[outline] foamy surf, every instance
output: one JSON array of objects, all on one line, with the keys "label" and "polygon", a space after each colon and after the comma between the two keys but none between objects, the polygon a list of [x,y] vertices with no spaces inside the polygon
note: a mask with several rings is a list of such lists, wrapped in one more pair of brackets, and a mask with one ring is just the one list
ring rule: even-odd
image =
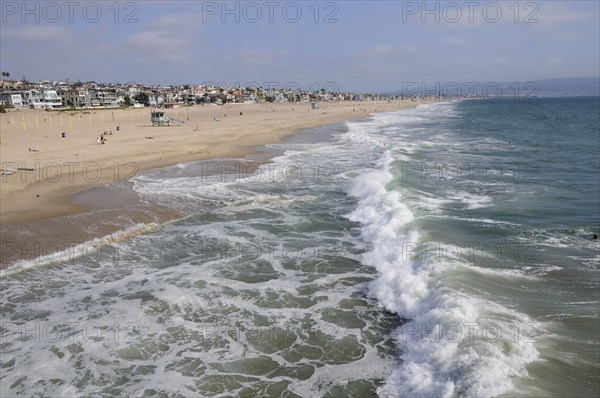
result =
[{"label": "foamy surf", "polygon": [[[161,226],[157,223],[150,223],[146,224],[137,224],[109,235],[91,240],[64,250],[41,256],[27,260],[19,260],[5,269],[0,271],[0,278],[16,274],[24,271],[59,263],[67,263],[76,261],[83,257],[100,258],[105,254],[102,250],[104,247],[128,240],[134,237],[156,231]],[[108,257],[116,255],[112,252]]]},{"label": "foamy surf", "polygon": [[527,375],[526,365],[538,359],[538,353],[531,340],[513,339],[514,324],[527,325],[532,321],[522,314],[486,300],[468,296],[446,285],[444,275],[460,268],[457,262],[418,261],[418,256],[412,251],[421,236],[410,226],[415,217],[404,203],[399,192],[386,188],[393,179],[391,171],[392,157],[387,151],[375,169],[358,176],[347,191],[359,200],[357,209],[347,216],[362,225],[362,238],[373,246],[363,257],[363,262],[378,269],[379,277],[369,285],[369,292],[387,310],[411,321],[395,331],[396,341],[401,352],[402,363],[395,369],[378,390],[380,397],[411,397],[496,396],[514,388],[510,378]]},{"label": "foamy surf", "polygon": [[[207,173],[206,164],[197,162],[139,174],[135,191],[154,201],[190,211],[181,219],[119,245],[120,261],[84,256],[71,263],[1,279],[4,348],[0,365],[4,377],[0,382],[0,396],[64,396],[97,394],[111,396],[280,396],[383,397],[442,396],[598,396],[597,333],[598,242],[590,235],[599,233],[592,184],[597,184],[597,162],[578,148],[571,163],[551,162],[544,167],[545,179],[530,184],[514,175],[492,180],[469,175],[433,183],[414,174],[402,179],[402,162],[489,165],[495,170],[514,170],[515,152],[528,161],[545,161],[529,151],[540,143],[549,148],[568,131],[571,136],[591,133],[581,123],[552,132],[520,129],[531,121],[517,112],[497,113],[509,105],[466,102],[426,107],[349,122],[347,134],[335,129],[330,142],[274,145],[281,154],[255,172],[267,178]],[[37,322],[60,326],[50,340],[26,338],[31,331],[49,331]],[[582,205],[564,212],[563,198]],[[99,247],[98,253],[110,254],[116,244]],[[551,115],[564,112],[559,101]],[[487,130],[489,120],[503,129]],[[573,173],[574,163],[588,174]],[[553,152],[562,157],[566,143]],[[478,204],[485,194],[491,201]],[[570,179],[569,187],[556,185]],[[73,330],[66,323],[80,325]]]}]

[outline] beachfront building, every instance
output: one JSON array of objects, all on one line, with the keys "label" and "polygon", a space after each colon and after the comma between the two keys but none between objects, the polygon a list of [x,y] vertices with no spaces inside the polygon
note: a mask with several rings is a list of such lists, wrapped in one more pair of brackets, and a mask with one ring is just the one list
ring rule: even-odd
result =
[{"label": "beachfront building", "polygon": [[155,98],[153,102],[151,98],[150,101],[151,106],[161,106],[165,101],[166,103],[165,97],[162,95],[159,95],[155,96],[150,96]]},{"label": "beachfront building", "polygon": [[[184,100],[182,95],[180,93],[174,92],[167,92],[165,96],[164,102],[167,103],[172,103],[174,102],[180,105],[184,105]],[[162,101],[158,101],[159,103]]]},{"label": "beachfront building", "polygon": [[33,90],[28,90],[24,92],[22,97],[24,106],[26,106],[35,109],[43,109],[44,107],[41,98],[41,94],[39,90],[31,89]]},{"label": "beachfront building", "polygon": [[243,102],[246,103],[258,103],[258,98],[256,94],[252,92],[248,93],[243,94],[242,99]]},{"label": "beachfront building", "polygon": [[287,99],[282,92],[276,92],[274,93],[273,93],[272,97],[274,100],[274,102],[277,102],[282,103],[287,101]]},{"label": "beachfront building", "polygon": [[22,92],[7,91],[9,92],[4,92],[0,93],[0,106],[17,107],[23,107]]},{"label": "beachfront building", "polygon": [[297,90],[289,90],[283,93],[283,94],[287,102],[300,102],[301,96],[300,97],[300,92]]},{"label": "beachfront building", "polygon": [[31,89],[33,90],[28,90],[23,93],[23,100],[24,106],[27,106],[33,109],[49,109],[60,108],[63,106],[62,99],[55,90],[47,90],[39,91],[41,90]]},{"label": "beachfront building", "polygon": [[204,97],[204,90],[202,90],[200,86],[192,86],[188,94],[189,102],[191,102],[198,103],[202,101]]},{"label": "beachfront building", "polygon": [[91,99],[91,103],[92,107],[117,108],[119,104],[117,97],[115,93],[109,91],[95,90],[90,90]]},{"label": "beachfront building", "polygon": [[91,96],[88,90],[82,89],[72,89],[70,90],[62,91],[61,94],[62,97],[66,106],[77,108],[91,108],[92,106]]},{"label": "beachfront building", "polygon": [[179,95],[183,96],[182,97],[184,106],[185,105],[194,105],[198,103],[202,100],[203,96],[198,94],[192,93],[184,93]]},{"label": "beachfront building", "polygon": [[47,109],[61,108],[63,105],[62,99],[57,93],[55,90],[44,90],[41,97],[42,101],[44,104],[44,108]]}]

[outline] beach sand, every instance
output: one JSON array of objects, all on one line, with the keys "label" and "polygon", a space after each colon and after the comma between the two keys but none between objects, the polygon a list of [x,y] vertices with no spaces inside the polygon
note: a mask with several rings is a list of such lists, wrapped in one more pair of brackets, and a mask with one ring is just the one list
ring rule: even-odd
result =
[{"label": "beach sand", "polygon": [[[184,107],[164,110],[167,116],[185,121],[183,126],[152,127],[149,109],[105,109],[70,111],[12,110],[0,116],[0,167],[3,173],[15,173],[0,177],[0,220],[3,246],[10,245],[11,255],[0,260],[0,269],[17,259],[31,258],[48,253],[30,247],[33,235],[36,245],[44,246],[50,252],[113,233],[132,224],[116,222],[125,211],[128,219],[141,223],[159,223],[179,216],[171,210],[141,203],[126,190],[116,193],[107,189],[106,185],[118,181],[126,181],[140,171],[190,161],[240,157],[250,154],[254,148],[281,141],[301,129],[320,126],[380,112],[416,106],[419,102],[338,102],[322,103],[319,109],[312,109],[309,103],[239,104]],[[105,132],[111,132],[105,144],[99,145],[96,138]],[[102,217],[86,216],[93,210],[102,210]],[[27,250],[12,250],[29,240]],[[69,217],[78,214],[78,218]]]}]

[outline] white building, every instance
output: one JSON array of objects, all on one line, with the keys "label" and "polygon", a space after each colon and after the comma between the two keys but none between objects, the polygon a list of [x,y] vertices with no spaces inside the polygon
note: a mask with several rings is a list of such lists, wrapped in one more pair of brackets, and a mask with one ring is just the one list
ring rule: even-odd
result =
[{"label": "white building", "polygon": [[41,94],[39,90],[31,89],[33,90],[28,90],[23,93],[23,105],[34,109],[43,109],[44,107],[43,103],[41,99]]},{"label": "white building", "polygon": [[59,96],[55,90],[44,90],[42,93],[41,98],[45,108],[47,109],[60,108],[63,106],[62,98]]},{"label": "white building", "polygon": [[5,106],[22,107],[23,105],[22,96],[20,92],[4,92],[0,94],[0,105]]},{"label": "white building", "polygon": [[50,109],[59,108],[63,106],[62,99],[55,90],[47,90],[41,91],[33,89],[24,92],[23,97],[23,101],[24,105],[34,109]]},{"label": "white building", "polygon": [[167,101],[163,95],[149,95],[149,105],[152,107],[157,107],[161,105]]}]

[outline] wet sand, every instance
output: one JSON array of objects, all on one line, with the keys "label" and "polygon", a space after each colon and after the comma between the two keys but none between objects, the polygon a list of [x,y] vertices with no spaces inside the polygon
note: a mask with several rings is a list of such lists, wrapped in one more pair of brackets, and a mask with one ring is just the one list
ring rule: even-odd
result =
[{"label": "wet sand", "polygon": [[[143,203],[127,181],[138,172],[188,161],[246,157],[255,158],[254,166],[270,158],[263,145],[279,142],[301,130],[365,116],[370,113],[416,106],[415,102],[343,103],[322,104],[320,109],[314,110],[306,103],[284,104],[239,104],[223,106],[203,106],[166,110],[168,116],[186,120],[185,126],[151,127],[148,109],[116,110],[99,110],[63,113],[63,126],[60,126],[60,113],[28,110],[12,111],[0,117],[2,123],[0,152],[2,156],[2,169],[9,170],[19,168],[27,169],[0,178],[2,255],[0,259],[0,269],[18,261],[45,256],[128,229],[132,230],[125,237],[145,231],[144,225],[157,225],[181,217],[181,213],[157,204]],[[94,139],[105,131],[113,131],[106,144],[98,145]],[[36,127],[45,119],[44,129]],[[61,131],[66,132],[66,138],[62,138]],[[70,114],[70,124],[65,122]],[[95,117],[100,125],[94,125]]]}]

